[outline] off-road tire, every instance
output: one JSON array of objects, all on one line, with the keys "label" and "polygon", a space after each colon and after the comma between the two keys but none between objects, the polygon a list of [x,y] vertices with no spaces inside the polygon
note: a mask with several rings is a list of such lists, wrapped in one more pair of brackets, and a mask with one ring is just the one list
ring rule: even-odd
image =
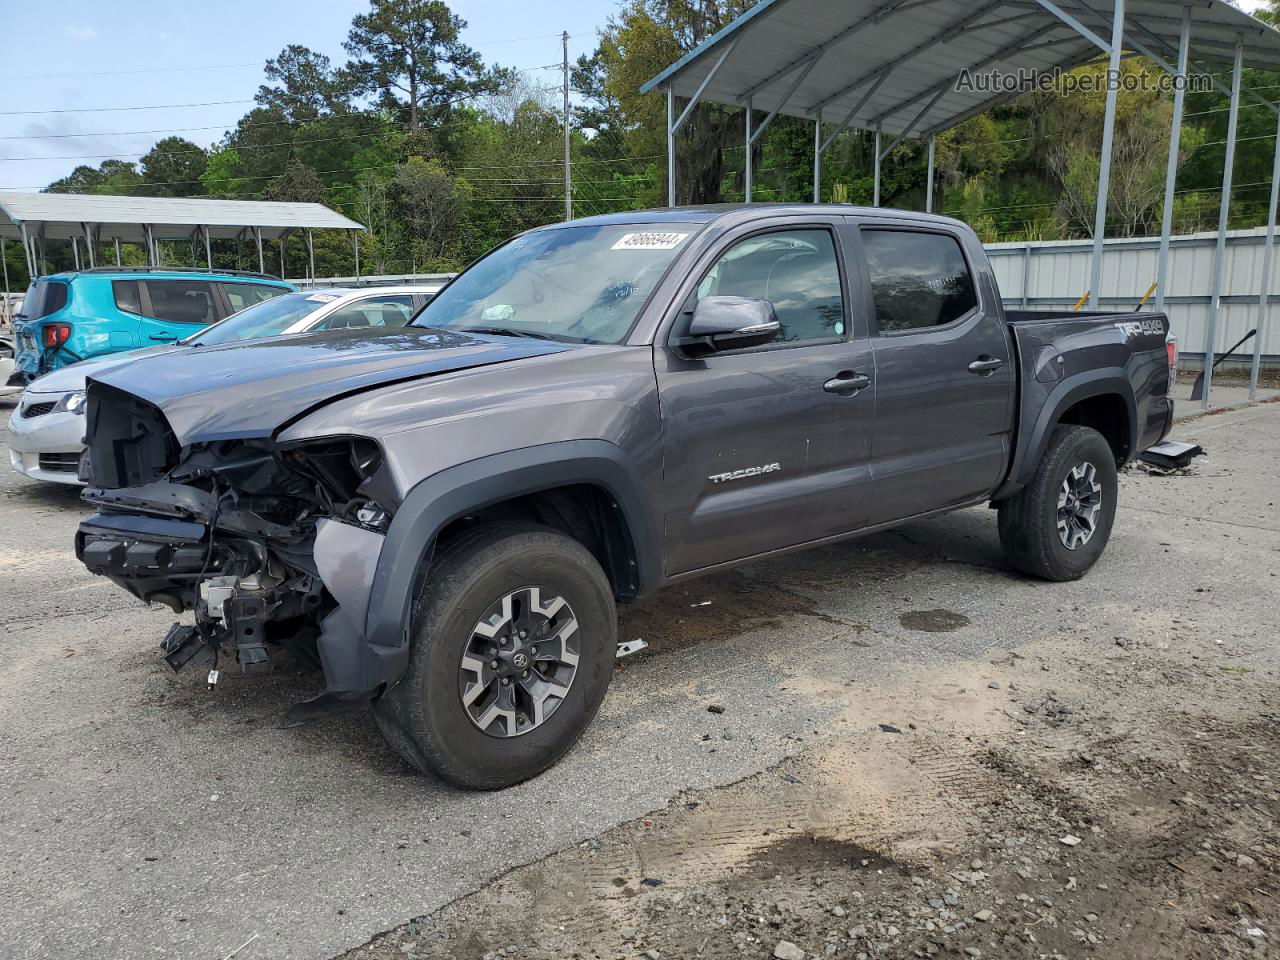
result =
[{"label": "off-road tire", "polygon": [[[595,716],[607,690],[616,658],[616,609],[609,581],[593,555],[577,541],[550,528],[528,523],[502,523],[467,532],[440,549],[432,560],[415,605],[409,664],[404,676],[373,704],[376,721],[388,742],[411,766],[465,789],[501,789],[531,778],[553,765],[573,746]],[[459,666],[475,625],[490,605],[510,591],[536,585],[555,592],[569,603],[578,622],[579,661],[566,697],[540,725],[523,735],[505,738],[492,737],[474,725],[459,695]]]},{"label": "off-road tire", "polygon": [[[1113,524],[1117,501],[1117,469],[1114,453],[1100,433],[1088,427],[1063,425],[1055,428],[1031,482],[1017,494],[998,506],[998,523],[1000,539],[1008,561],[1020,572],[1050,581],[1067,581],[1079,579],[1094,565],[1106,546]],[[1102,496],[1094,531],[1087,541],[1073,550],[1064,545],[1058,529],[1059,494],[1070,472],[1083,464],[1091,465]]]}]

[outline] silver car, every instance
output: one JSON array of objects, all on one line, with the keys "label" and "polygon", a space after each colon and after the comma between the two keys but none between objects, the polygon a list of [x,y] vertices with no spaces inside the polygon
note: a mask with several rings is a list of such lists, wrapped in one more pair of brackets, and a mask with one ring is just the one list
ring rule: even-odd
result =
[{"label": "silver car", "polygon": [[10,417],[10,460],[14,469],[32,479],[78,485],[78,465],[83,452],[85,392],[86,379],[128,364],[141,357],[255,339],[322,330],[369,327],[374,328],[404,326],[444,285],[434,284],[357,289],[329,288],[286,294],[255,304],[174,344],[124,352],[64,367],[35,380],[28,386]]}]

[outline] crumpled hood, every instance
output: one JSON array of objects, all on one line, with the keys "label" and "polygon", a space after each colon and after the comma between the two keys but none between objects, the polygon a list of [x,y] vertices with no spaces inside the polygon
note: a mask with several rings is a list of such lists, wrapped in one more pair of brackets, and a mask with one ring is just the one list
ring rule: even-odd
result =
[{"label": "crumpled hood", "polygon": [[27,390],[33,393],[67,393],[85,390],[87,379],[91,376],[98,379],[105,373],[133,362],[145,356],[153,356],[175,352],[187,348],[179,344],[157,346],[141,348],[78,362],[39,377],[28,385]]},{"label": "crumpled hood", "polygon": [[381,385],[474,367],[572,350],[574,345],[540,340],[466,334],[435,329],[411,328],[354,328],[268,339],[216,347],[192,348],[161,356],[146,357],[102,373],[90,372],[90,383],[100,382],[142,398],[160,409],[182,445],[226,439],[270,437],[281,425],[329,401]]}]

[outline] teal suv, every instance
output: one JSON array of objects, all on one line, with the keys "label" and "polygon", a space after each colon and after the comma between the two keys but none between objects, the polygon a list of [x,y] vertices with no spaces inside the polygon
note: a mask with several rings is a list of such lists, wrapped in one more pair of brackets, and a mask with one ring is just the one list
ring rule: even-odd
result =
[{"label": "teal suv", "polygon": [[84,359],[176,341],[249,306],[295,289],[289,284],[268,275],[235,271],[214,272],[165,268],[97,268],[37,278],[28,289],[21,311],[14,316],[15,364],[7,385],[19,387],[46,373]]}]

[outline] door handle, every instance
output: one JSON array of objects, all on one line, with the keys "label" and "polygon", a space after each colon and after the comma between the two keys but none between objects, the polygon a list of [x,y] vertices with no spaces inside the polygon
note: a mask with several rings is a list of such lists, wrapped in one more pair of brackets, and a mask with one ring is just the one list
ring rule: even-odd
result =
[{"label": "door handle", "polygon": [[822,388],[827,392],[837,394],[846,394],[853,395],[870,386],[871,380],[869,376],[851,371],[841,371],[836,377],[825,382]]},{"label": "door handle", "polygon": [[982,355],[976,360],[972,362],[968,365],[969,372],[984,376],[989,375],[1005,364],[1003,359]]},{"label": "door handle", "polygon": [[176,335],[159,333],[149,335],[149,339],[156,341],[160,341],[171,342],[177,339]]}]

